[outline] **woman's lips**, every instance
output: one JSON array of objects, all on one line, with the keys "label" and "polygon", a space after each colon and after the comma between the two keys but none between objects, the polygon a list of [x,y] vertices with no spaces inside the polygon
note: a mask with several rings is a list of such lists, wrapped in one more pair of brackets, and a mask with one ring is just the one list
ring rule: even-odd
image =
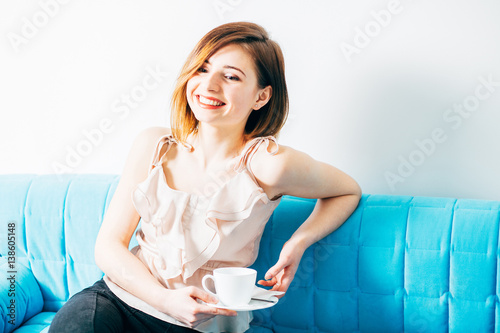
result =
[{"label": "woman's lips", "polygon": [[226,104],[217,99],[210,98],[199,95],[196,95],[197,100],[201,107],[211,109],[219,108],[225,105]]}]

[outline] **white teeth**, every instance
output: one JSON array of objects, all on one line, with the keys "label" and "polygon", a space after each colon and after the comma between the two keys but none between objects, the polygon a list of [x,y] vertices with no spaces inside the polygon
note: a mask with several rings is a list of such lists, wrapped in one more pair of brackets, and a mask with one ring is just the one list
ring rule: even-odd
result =
[{"label": "white teeth", "polygon": [[205,98],[204,97],[200,95],[199,98],[200,102],[203,102],[201,103],[210,105],[215,106],[220,106],[224,104],[222,103],[216,102],[216,101]]}]

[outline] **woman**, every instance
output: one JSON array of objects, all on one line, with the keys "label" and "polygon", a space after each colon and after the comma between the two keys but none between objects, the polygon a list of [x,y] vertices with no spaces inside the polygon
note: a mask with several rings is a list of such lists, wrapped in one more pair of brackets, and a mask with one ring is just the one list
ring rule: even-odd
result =
[{"label": "woman", "polygon": [[[288,110],[288,101],[282,52],[277,44],[270,39],[263,28],[253,23],[239,22],[225,24],[214,29],[202,38],[189,56],[182,70],[173,94],[171,129],[153,128],[143,131],[134,142],[117,189],[109,206],[96,242],[95,261],[105,274],[103,279],[71,298],[55,317],[50,331],[82,331],[166,331],[173,332],[193,329],[206,332],[241,331],[247,330],[251,314],[216,308],[203,303],[217,303],[216,299],[200,288],[202,277],[217,267],[251,265],[257,257],[258,246],[265,224],[283,195],[319,199],[312,214],[283,246],[278,262],[268,270],[261,284],[285,292],[293,279],[303,253],[312,244],[338,228],[356,208],[361,194],[359,186],[352,178],[332,166],[316,161],[302,152],[277,144],[275,138],[285,122]],[[141,217],[143,222],[136,234],[139,245],[129,252],[128,246]]]}]

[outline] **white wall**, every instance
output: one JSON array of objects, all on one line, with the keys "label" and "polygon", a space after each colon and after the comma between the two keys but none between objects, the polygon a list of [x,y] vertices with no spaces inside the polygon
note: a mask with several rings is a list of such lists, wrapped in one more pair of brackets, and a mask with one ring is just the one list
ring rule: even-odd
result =
[{"label": "white wall", "polygon": [[[489,199],[500,200],[500,82],[500,3],[496,1],[367,0],[363,1],[218,0],[178,1],[152,0],[147,1],[41,0],[39,1],[0,1],[0,173],[55,173],[54,163],[76,173],[120,173],[133,138],[141,129],[156,125],[168,126],[168,105],[174,81],[187,54],[198,40],[213,27],[229,21],[249,20],[263,25],[284,49],[291,106],[290,118],[280,137],[280,142],[306,152],[315,158],[333,164],[355,177],[366,193],[399,194]],[[105,133],[90,144],[84,133],[100,127]],[[453,106],[461,104],[472,111],[455,112]],[[88,155],[79,157],[68,152],[78,149]],[[136,95],[129,106],[125,100],[131,93]],[[483,84],[484,79],[495,82],[488,87]],[[363,37],[359,31],[367,31],[371,36]],[[157,72],[155,82],[150,72]]]}]

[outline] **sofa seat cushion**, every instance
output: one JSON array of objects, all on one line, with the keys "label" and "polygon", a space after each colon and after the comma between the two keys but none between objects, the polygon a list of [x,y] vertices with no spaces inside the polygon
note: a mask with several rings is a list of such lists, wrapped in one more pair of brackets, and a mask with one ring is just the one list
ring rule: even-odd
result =
[{"label": "sofa seat cushion", "polygon": [[[0,331],[5,332],[10,332],[21,325],[25,321],[39,313],[42,309],[44,302],[40,288],[31,270],[23,265],[15,263],[12,267],[5,257],[0,257],[0,271],[4,272],[6,277],[0,280],[0,290],[5,291],[1,296],[0,303]],[[11,324],[13,321],[14,325]]]},{"label": "sofa seat cushion", "polygon": [[56,313],[54,312],[41,312],[36,315],[23,324],[23,326],[18,329],[13,332],[15,333],[29,333],[48,332],[49,327]]}]

